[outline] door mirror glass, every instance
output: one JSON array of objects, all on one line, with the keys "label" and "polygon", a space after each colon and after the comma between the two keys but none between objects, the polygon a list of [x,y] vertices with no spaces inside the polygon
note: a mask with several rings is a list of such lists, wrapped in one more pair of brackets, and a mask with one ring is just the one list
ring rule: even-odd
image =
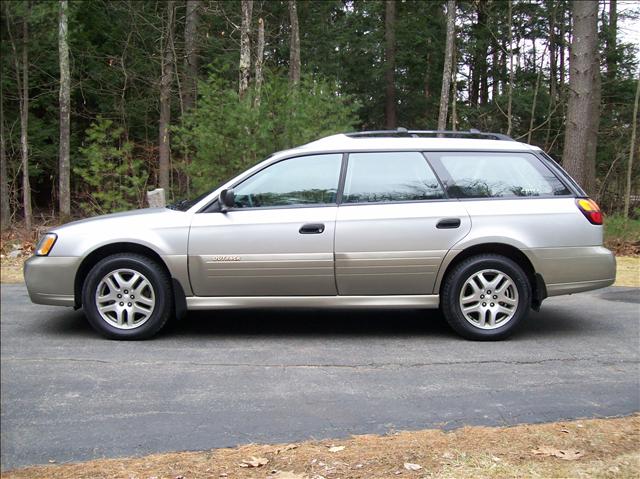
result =
[{"label": "door mirror glass", "polygon": [[220,206],[220,210],[224,212],[231,208],[235,205],[235,195],[233,189],[223,189],[219,195],[218,202]]}]

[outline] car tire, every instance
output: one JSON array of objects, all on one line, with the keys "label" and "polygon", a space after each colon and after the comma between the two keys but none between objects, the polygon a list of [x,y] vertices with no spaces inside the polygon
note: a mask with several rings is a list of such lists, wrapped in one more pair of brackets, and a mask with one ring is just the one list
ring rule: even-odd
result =
[{"label": "car tire", "polygon": [[484,254],[467,258],[453,268],[445,278],[441,294],[441,309],[449,325],[460,335],[470,340],[501,340],[511,335],[528,315],[531,302],[531,285],[523,269],[514,261],[501,255],[493,254]]},{"label": "car tire", "polygon": [[123,253],[109,256],[101,260],[90,270],[83,287],[82,302],[86,317],[93,328],[107,338],[123,340],[140,340],[150,338],[159,332],[174,314],[174,308],[171,281],[167,271],[154,261],[143,255],[130,253]]}]

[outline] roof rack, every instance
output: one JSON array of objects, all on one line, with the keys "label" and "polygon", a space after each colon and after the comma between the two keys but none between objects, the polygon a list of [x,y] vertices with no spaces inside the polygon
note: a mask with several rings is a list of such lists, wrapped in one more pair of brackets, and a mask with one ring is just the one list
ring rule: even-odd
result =
[{"label": "roof rack", "polygon": [[347,133],[345,135],[352,138],[379,137],[413,137],[417,138],[422,137],[462,137],[476,137],[488,139],[507,141],[516,141],[508,135],[499,133],[485,132],[475,129],[471,129],[467,131],[430,130],[408,130],[402,127],[400,127],[395,130],[383,130],[367,131]]}]

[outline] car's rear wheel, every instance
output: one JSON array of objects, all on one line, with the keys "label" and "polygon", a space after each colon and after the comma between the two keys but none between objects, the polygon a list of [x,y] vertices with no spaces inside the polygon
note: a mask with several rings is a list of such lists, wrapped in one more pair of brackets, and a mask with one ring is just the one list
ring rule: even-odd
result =
[{"label": "car's rear wheel", "polygon": [[160,265],[143,255],[124,253],[109,256],[103,259],[92,268],[86,279],[83,290],[83,305],[88,321],[100,334],[113,339],[147,339],[158,333],[173,314],[172,290],[169,275]]},{"label": "car's rear wheel", "polygon": [[512,334],[528,314],[531,302],[531,286],[523,269],[515,261],[500,255],[487,254],[470,257],[457,265],[448,274],[444,281],[441,297],[441,308],[448,323],[457,332],[465,338],[476,340],[501,340]]}]

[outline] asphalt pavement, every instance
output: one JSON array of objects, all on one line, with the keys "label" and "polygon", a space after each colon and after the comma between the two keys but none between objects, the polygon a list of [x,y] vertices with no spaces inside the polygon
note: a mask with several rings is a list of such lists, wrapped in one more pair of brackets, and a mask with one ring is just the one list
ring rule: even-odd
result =
[{"label": "asphalt pavement", "polygon": [[269,311],[192,313],[153,341],[121,342],[101,339],[88,326],[81,311],[30,304],[24,285],[1,285],[1,464],[3,470],[52,461],[59,463],[105,457],[136,456],[154,452],[207,449],[253,442],[285,442],[435,427],[450,429],[466,425],[500,425],[631,414],[640,410],[640,289],[618,288],[548,299],[510,341],[487,343],[464,341],[451,332],[436,311]]}]

